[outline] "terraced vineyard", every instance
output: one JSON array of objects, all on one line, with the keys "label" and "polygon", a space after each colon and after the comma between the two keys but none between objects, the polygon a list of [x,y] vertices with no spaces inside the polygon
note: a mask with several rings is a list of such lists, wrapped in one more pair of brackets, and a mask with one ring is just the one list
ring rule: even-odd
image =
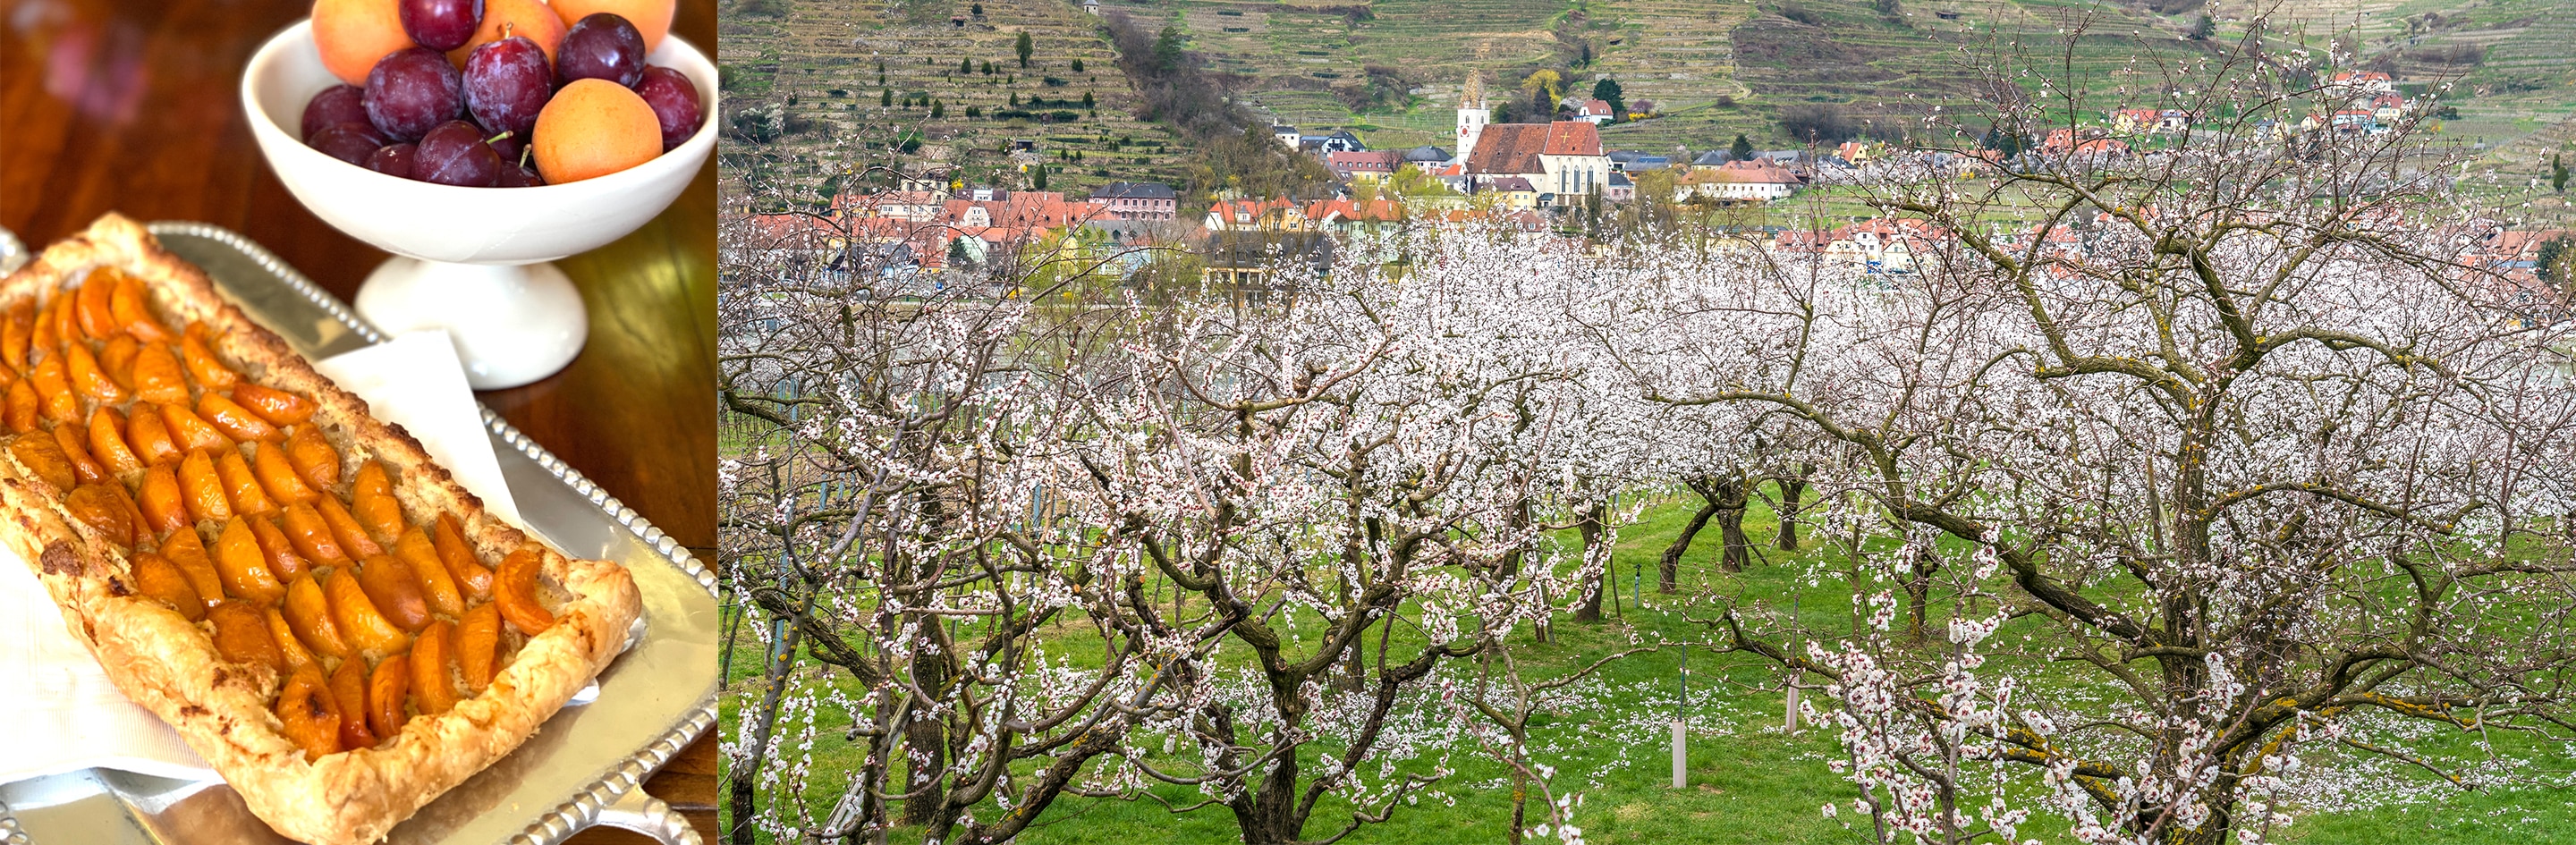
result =
[{"label": "terraced vineyard", "polygon": [[[1717,147],[1741,132],[1767,148],[1791,144],[1775,122],[1783,106],[1834,102],[1859,119],[1895,120],[1936,103],[1968,101],[1971,57],[1999,45],[2022,44],[2053,67],[2059,30],[2083,20],[2087,32],[2071,53],[2074,73],[2099,109],[2121,104],[2120,90],[2152,89],[2164,65],[2228,44],[2252,6],[2233,0],[2212,6],[2221,24],[2213,43],[2185,41],[2198,9],[2164,17],[2138,6],[2080,0],[1899,0],[1894,20],[1862,0],[1106,0],[1102,13],[1130,15],[1154,30],[1169,24],[1263,116],[1313,131],[1352,129],[1376,148],[1451,143],[1452,113],[1467,75],[1480,72],[1493,99],[1516,98],[1519,78],[1538,68],[1564,69],[1567,90],[1584,90],[1604,75],[1621,81],[1629,102],[1653,100],[1666,117],[1604,129],[1611,147],[1663,151]],[[1072,0],[989,0],[980,19],[965,0],[737,0],[736,9],[784,9],[783,14],[728,14],[722,41],[735,103],[785,107],[822,128],[784,141],[819,175],[844,165],[828,148],[837,145],[882,150],[902,130],[923,132],[923,147],[905,160],[945,161],[995,185],[1026,182],[1002,150],[1009,138],[1038,140],[1051,167],[1051,187],[1078,191],[1111,179],[1179,178],[1173,132],[1132,118],[1135,100],[1095,19]],[[2488,164],[2526,178],[2576,134],[2576,11],[2564,0],[2292,0],[2275,17],[2298,24],[2273,47],[2358,45],[2362,62],[2386,57],[2404,81],[2456,79],[2444,101],[2462,110],[2443,130],[2466,146],[2489,144]],[[993,120],[1014,95],[1076,101],[1088,90],[1098,99],[1097,112],[1052,105],[1027,111],[1076,113],[1070,123]],[[1034,39],[1034,67],[1019,69],[1011,43],[1024,30]],[[957,60],[993,61],[997,74],[958,74]],[[901,100],[944,102],[942,120]],[[876,85],[878,60],[885,61],[886,88]],[[1058,159],[1061,150],[1081,153],[1079,163]],[[877,105],[888,87],[899,105]],[[988,116],[966,118],[969,104]]]},{"label": "terraced vineyard", "polygon": [[[1069,0],[982,0],[983,17],[973,17],[970,2],[846,2],[842,0],[748,0],[727,11],[720,39],[730,95],[759,108],[774,106],[815,122],[813,130],[775,143],[818,181],[836,171],[890,160],[882,151],[906,133],[918,133],[923,145],[910,156],[892,157],[914,167],[937,163],[961,167],[967,181],[1026,188],[1026,178],[1005,150],[1010,139],[1036,140],[1050,169],[1048,188],[1076,193],[1113,180],[1175,179],[1178,137],[1166,127],[1132,118],[1135,97],[1094,17]],[[997,120],[992,113],[1010,109],[1014,94],[1037,119]],[[1023,31],[1032,38],[1031,67],[1019,68],[1014,42]],[[1079,106],[1085,92],[1095,95],[1096,110]],[[940,101],[942,118],[930,118],[930,100]],[[1049,113],[1070,113],[1071,122],[1050,122]],[[1062,151],[1080,152],[1079,163],[1057,158]],[[898,105],[881,106],[879,97],[888,90]],[[976,72],[960,74],[960,60],[972,62]],[[784,7],[784,14],[757,14],[759,10]],[[1045,106],[1026,105],[1032,96],[1046,99]],[[970,105],[984,116],[966,117]],[[989,61],[995,73],[980,72]],[[885,84],[878,83],[881,60]]]}]

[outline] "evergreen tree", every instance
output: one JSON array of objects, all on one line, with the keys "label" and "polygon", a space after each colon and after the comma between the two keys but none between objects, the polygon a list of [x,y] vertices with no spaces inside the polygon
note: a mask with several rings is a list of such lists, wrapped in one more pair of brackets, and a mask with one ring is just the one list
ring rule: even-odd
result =
[{"label": "evergreen tree", "polygon": [[945,111],[943,102],[934,100],[931,106],[930,117],[933,119],[944,119]]},{"label": "evergreen tree", "polygon": [[2195,24],[2189,35],[2190,40],[2207,40],[2215,34],[2215,25],[2213,16],[2204,13]]},{"label": "evergreen tree", "polygon": [[[1087,90],[1082,99],[1083,106],[1088,110],[1096,110],[1096,101],[1093,93]],[[2561,181],[2563,182],[2563,168]]]},{"label": "evergreen tree", "polygon": [[1037,165],[1032,172],[1032,190],[1041,191],[1047,190],[1047,168],[1042,165]]},{"label": "evergreen tree", "polygon": [[982,3],[978,2],[972,4],[970,8],[971,14],[977,17],[981,17],[984,13]]},{"label": "evergreen tree", "polygon": [[1184,36],[1181,30],[1175,25],[1167,25],[1158,35],[1153,47],[1152,56],[1156,75],[1166,74],[1179,69],[1184,65],[1186,58],[1183,50]]},{"label": "evergreen tree", "polygon": [[1755,150],[1746,136],[1740,133],[1735,138],[1729,150],[1732,159],[1738,161],[1746,161],[1753,158]]},{"label": "evergreen tree", "polygon": [[893,104],[893,98],[890,89],[883,89],[881,92],[880,103],[881,107],[891,107]]},{"label": "evergreen tree", "polygon": [[1033,51],[1033,41],[1028,32],[1023,31],[1018,34],[1015,47],[1020,67],[1028,68]]},{"label": "evergreen tree", "polygon": [[971,264],[971,258],[965,247],[963,238],[952,238],[947,253],[947,263],[952,268],[966,267]]},{"label": "evergreen tree", "polygon": [[1009,107],[1016,108],[1021,105],[1018,95],[1014,92],[1009,95]]},{"label": "evergreen tree", "polygon": [[971,58],[961,58],[961,63],[958,72],[961,75],[973,74],[975,69]]},{"label": "evergreen tree", "polygon": [[2569,280],[2568,264],[2576,255],[2571,255],[2571,244],[2567,236],[2562,235],[2542,243],[2538,250],[2535,263],[2535,273],[2543,283],[2555,286],[2562,285]]},{"label": "evergreen tree", "polygon": [[1605,77],[1595,82],[1591,96],[1604,101],[1609,105],[1614,121],[1623,118],[1627,111],[1622,88],[1615,79]]},{"label": "evergreen tree", "polygon": [[2563,155],[2555,154],[2552,157],[2551,175],[2550,180],[2554,192],[2564,194],[2570,176],[2570,170],[2563,160]]},{"label": "evergreen tree", "polygon": [[1076,58],[1071,61],[1070,67],[1073,72],[1080,73],[1085,71],[1085,64],[1080,58]]}]

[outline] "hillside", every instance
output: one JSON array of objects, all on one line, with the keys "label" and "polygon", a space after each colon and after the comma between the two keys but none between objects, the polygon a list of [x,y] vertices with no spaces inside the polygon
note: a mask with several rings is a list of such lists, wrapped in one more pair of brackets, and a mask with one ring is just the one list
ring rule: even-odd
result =
[{"label": "hillside", "polygon": [[[982,0],[983,16],[971,15],[971,2],[862,3],[744,0],[726,13],[720,37],[728,94],[755,107],[776,106],[813,124],[772,144],[819,180],[847,166],[885,163],[884,149],[899,140],[898,131],[920,134],[921,147],[898,160],[911,164],[942,163],[962,168],[967,181],[1022,187],[1020,171],[1005,149],[1014,138],[1039,142],[1051,170],[1049,189],[1080,191],[1116,179],[1174,178],[1178,136],[1165,127],[1132,118],[1135,97],[1095,19],[1067,0]],[[1032,114],[1070,113],[1071,122],[994,119],[993,113],[1012,109],[1013,96]],[[1030,65],[1020,68],[1014,44],[1023,32],[1033,41]],[[1059,152],[1079,152],[1079,163],[1058,159]],[[942,117],[930,118],[932,99],[941,103]],[[1087,110],[1079,103],[1088,92],[1098,106]],[[960,61],[971,62],[974,72],[961,74]],[[879,105],[889,90],[896,106]],[[967,117],[970,105],[983,116]]]},{"label": "hillside", "polygon": [[[1467,76],[1478,72],[1494,100],[1519,99],[1519,80],[1540,68],[1559,70],[1569,91],[1584,91],[1603,76],[1621,82],[1628,102],[1653,101],[1664,117],[1605,128],[1605,142],[1626,149],[1714,148],[1741,132],[1765,147],[1792,144],[1776,118],[1790,104],[1829,103],[1885,134],[1934,104],[1973,105],[1970,59],[2015,44],[2052,66],[2068,61],[2090,101],[2108,109],[2160,77],[2157,66],[2189,60],[2232,42],[2253,6],[2232,0],[2216,3],[2217,37],[2200,43],[2184,38],[2204,10],[2195,0],[2100,3],[2059,0],[1102,0],[1102,15],[1129,15],[1153,30],[1172,24],[1257,114],[1313,132],[1350,128],[1376,148],[1449,143],[1454,109]],[[1014,137],[1042,142],[1058,188],[1083,188],[1113,179],[1177,177],[1176,134],[1129,116],[1137,98],[1115,67],[1102,24],[1073,0],[991,0],[977,19],[963,1],[742,0],[727,18],[722,45],[736,102],[778,104],[821,124],[783,146],[820,154],[826,138],[889,144],[898,127],[926,132],[918,159],[962,164],[972,179],[1014,175],[1002,145]],[[2576,18],[2566,0],[2293,0],[2277,10],[2273,50],[2357,48],[2356,64],[2394,70],[2402,80],[2457,83],[2443,101],[2461,111],[2441,129],[2509,174],[2529,175],[2576,130],[2576,85]],[[1077,100],[1092,91],[1101,107],[1068,123],[994,120],[1013,94]],[[939,98],[948,113],[929,121],[926,107],[878,106],[877,60],[896,98]],[[1033,64],[1020,70],[1011,47],[1021,31],[1034,38]],[[996,74],[957,74],[960,59],[995,62]],[[2080,24],[2085,34],[2062,55],[2059,33]],[[1079,164],[1055,158],[1078,151]]]}]

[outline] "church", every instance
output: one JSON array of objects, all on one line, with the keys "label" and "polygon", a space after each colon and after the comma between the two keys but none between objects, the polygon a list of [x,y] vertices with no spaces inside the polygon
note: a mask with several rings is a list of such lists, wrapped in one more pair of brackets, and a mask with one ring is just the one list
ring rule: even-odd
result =
[{"label": "church", "polygon": [[1612,170],[1595,124],[1583,120],[1494,124],[1482,89],[1480,76],[1470,75],[1456,111],[1455,145],[1464,176],[1481,192],[1500,181],[1518,178],[1537,192],[1539,206],[1567,206],[1579,204],[1588,196],[1606,191]]}]

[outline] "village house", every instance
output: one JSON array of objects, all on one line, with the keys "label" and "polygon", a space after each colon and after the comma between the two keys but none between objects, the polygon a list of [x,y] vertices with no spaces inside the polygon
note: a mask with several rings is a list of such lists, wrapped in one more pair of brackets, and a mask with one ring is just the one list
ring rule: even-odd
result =
[{"label": "village house", "polygon": [[1879,158],[1879,149],[1876,145],[1861,141],[1847,141],[1837,146],[1833,155],[1853,166],[1866,166]]},{"label": "village house", "polygon": [[2394,81],[2389,74],[2375,71],[2358,71],[2346,70],[2333,73],[2321,87],[2328,96],[2341,97],[2390,92],[2394,90]]},{"label": "village house", "polygon": [[1128,182],[1120,181],[1098,188],[1089,196],[1089,202],[1104,208],[1112,220],[1174,220],[1177,215],[1177,191],[1169,185],[1157,182]]},{"label": "village house", "polygon": [[1327,154],[1326,164],[1338,178],[1351,182],[1383,180],[1392,176],[1395,169],[1403,164],[1405,153],[1401,151],[1332,152]]},{"label": "village house", "polygon": [[1346,130],[1337,130],[1328,134],[1318,135],[1302,135],[1298,137],[1294,148],[1301,152],[1321,157],[1337,152],[1353,152],[1366,151],[1366,146],[1356,135]]},{"label": "village house", "polygon": [[1605,100],[1589,98],[1569,98],[1567,106],[1573,120],[1583,121],[1598,126],[1613,122],[1615,116],[1609,104]]},{"label": "village house", "polygon": [[1671,157],[1632,150],[1614,150],[1606,153],[1614,170],[1626,173],[1638,173],[1665,168],[1671,165]]},{"label": "village house", "polygon": [[1492,124],[1484,127],[1466,163],[1466,174],[1484,187],[1503,178],[1518,177],[1526,181],[1540,196],[1541,205],[1570,205],[1605,188],[1610,168],[1595,125],[1580,121],[1558,121],[1546,124]]},{"label": "village house", "polygon": [[1302,136],[1296,126],[1275,124],[1270,127],[1271,134],[1285,146],[1292,150],[1297,149]]},{"label": "village house", "polygon": [[1221,200],[1212,205],[1204,220],[1204,228],[1212,232],[1303,232],[1310,228],[1299,203],[1282,198],[1266,200],[1249,199]]},{"label": "village house", "polygon": [[1757,159],[1752,161],[1732,162],[1706,169],[1694,168],[1676,180],[1674,202],[1687,202],[1700,199],[1726,204],[1769,202],[1791,196],[1805,181],[1784,167],[1770,161]]},{"label": "village house", "polygon": [[1401,227],[1408,217],[1403,203],[1388,199],[1360,200],[1336,199],[1309,203],[1300,213],[1311,229],[1348,234],[1391,231]]},{"label": "village house", "polygon": [[2405,115],[2407,100],[2396,93],[2381,93],[2374,96],[2369,103],[2374,120],[2384,125],[2394,125],[2399,123]]},{"label": "village house", "polygon": [[1602,195],[1605,201],[1614,202],[1626,202],[1634,200],[1636,196],[1636,185],[1627,173],[1614,171],[1610,174],[1608,183]]},{"label": "village house", "polygon": [[1481,186],[1483,190],[1478,194],[1493,208],[1510,211],[1526,211],[1535,208],[1538,203],[1539,193],[1530,183],[1528,179],[1520,176],[1500,176],[1492,179]]}]

